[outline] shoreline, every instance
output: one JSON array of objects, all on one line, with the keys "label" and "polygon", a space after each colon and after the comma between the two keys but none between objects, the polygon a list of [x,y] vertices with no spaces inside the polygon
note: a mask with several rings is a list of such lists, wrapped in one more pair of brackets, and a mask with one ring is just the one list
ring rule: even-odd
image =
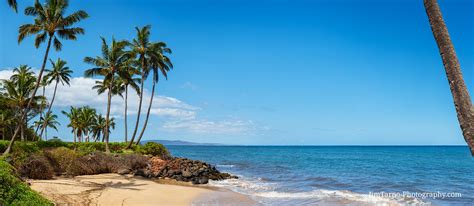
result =
[{"label": "shoreline", "polygon": [[50,180],[28,180],[31,188],[58,205],[155,205],[158,203],[165,205],[174,205],[178,206],[193,205],[257,205],[257,203],[246,196],[232,191],[207,185],[199,186],[184,182],[180,182],[172,180],[151,180],[146,178],[129,175],[122,175],[111,173],[104,174],[77,176],[72,178],[60,177]]}]

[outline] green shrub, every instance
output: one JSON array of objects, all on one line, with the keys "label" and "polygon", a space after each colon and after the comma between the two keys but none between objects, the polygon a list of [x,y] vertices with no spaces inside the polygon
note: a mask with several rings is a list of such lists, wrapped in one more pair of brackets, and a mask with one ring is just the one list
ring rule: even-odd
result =
[{"label": "green shrub", "polygon": [[166,148],[162,144],[154,142],[147,142],[145,145],[141,146],[136,150],[141,153],[147,155],[157,156],[163,159],[167,159],[170,158],[170,154]]},{"label": "green shrub", "polygon": [[54,172],[53,168],[47,158],[40,153],[36,153],[31,155],[24,160],[19,167],[19,172],[21,176],[26,177],[32,179],[51,179],[53,178]]},{"label": "green shrub", "polygon": [[40,151],[40,149],[37,145],[36,142],[15,142],[11,152],[8,157],[12,160],[10,162],[15,168],[19,168],[20,165],[32,154],[36,153]]},{"label": "green shrub", "polygon": [[72,150],[68,148],[64,147],[58,147],[60,148],[49,149],[51,150],[46,150],[43,152],[45,156],[49,161],[53,167],[53,168],[56,173],[56,174],[60,174],[64,173],[69,170],[74,160],[75,161],[79,156],[79,154]]},{"label": "green shrub", "polygon": [[51,148],[64,147],[68,147],[69,144],[57,138],[54,138],[47,141],[40,141],[36,142],[39,148]]},{"label": "green shrub", "polygon": [[9,141],[4,140],[0,140],[0,152],[3,153],[6,149],[8,147]]},{"label": "green shrub", "polygon": [[42,197],[36,192],[32,190],[28,187],[26,183],[22,182],[18,177],[14,175],[14,168],[6,162],[4,160],[0,160],[0,205],[20,205],[35,206],[39,206],[54,205],[49,201]]}]

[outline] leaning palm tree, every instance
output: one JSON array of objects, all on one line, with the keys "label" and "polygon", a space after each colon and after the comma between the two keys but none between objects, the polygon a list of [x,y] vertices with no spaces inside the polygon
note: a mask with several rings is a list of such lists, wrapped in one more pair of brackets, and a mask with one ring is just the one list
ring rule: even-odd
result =
[{"label": "leaning palm tree", "polygon": [[[55,85],[53,95],[47,111],[46,113],[50,112],[56,96],[57,88],[59,83],[63,84],[69,85],[71,75],[73,71],[69,69],[70,68],[66,66],[67,62],[58,58],[56,62],[54,62],[50,59],[53,68],[51,69],[46,69],[47,73],[44,78],[47,84],[51,84],[55,81]],[[46,125],[43,125],[39,136],[41,137],[43,132],[46,128],[45,129]]]},{"label": "leaning palm tree", "polygon": [[[111,101],[113,92],[113,87],[116,74],[118,70],[125,66],[129,56],[124,50],[129,43],[125,41],[116,41],[113,37],[110,47],[107,44],[105,39],[101,37],[102,41],[102,56],[92,57],[85,57],[84,62],[96,66],[95,68],[92,68],[85,71],[85,76],[88,77],[99,76],[103,76],[104,78],[103,82],[108,86],[107,108],[106,117],[106,124],[108,128],[109,122]],[[108,144],[109,140],[109,134],[107,129],[104,135],[106,146],[106,152],[109,153],[110,152]]]},{"label": "leaning palm tree", "polygon": [[[54,129],[57,131],[58,131],[57,126],[61,124],[57,121],[57,115],[56,115],[49,111],[43,116],[45,117],[41,117],[40,120],[36,121],[35,124],[39,125],[43,128],[46,128],[45,131],[45,140],[47,140],[47,128],[50,128]],[[42,136],[42,134],[40,134],[40,139]]]},{"label": "leaning palm tree", "polygon": [[151,51],[155,54],[151,56],[149,63],[153,71],[152,87],[151,96],[148,108],[147,113],[143,127],[136,143],[138,146],[144,133],[146,129],[153,101],[156,83],[159,81],[159,72],[167,79],[167,72],[174,67],[173,66],[169,57],[165,54],[171,54],[171,49],[168,48],[164,42],[153,43]]},{"label": "leaning palm tree", "polygon": [[[43,112],[45,108],[47,105],[47,100],[45,96],[45,91],[48,84],[45,77],[43,79],[40,84],[40,85],[42,88],[42,94],[43,100],[41,104],[40,113],[40,120],[43,116]],[[37,136],[40,125],[37,125],[35,131],[35,136]]]},{"label": "leaning palm tree", "polygon": [[134,130],[129,144],[126,148],[131,148],[136,136],[140,120],[142,102],[143,98],[144,88],[144,83],[149,72],[148,59],[149,61],[150,57],[155,55],[151,50],[152,43],[150,43],[149,39],[151,27],[152,26],[148,25],[142,28],[136,27],[137,37],[132,41],[131,45],[132,49],[131,53],[135,56],[137,56],[137,61],[139,62],[140,68],[141,77],[140,82],[141,80],[140,86],[139,101],[137,117]]},{"label": "leaning palm tree", "polygon": [[454,47],[451,41],[446,25],[444,21],[438,4],[436,0],[424,0],[424,4],[434,37],[438,46],[439,50],[444,66],[451,92],[453,97],[459,123],[465,140],[470,148],[471,154],[474,157],[474,110],[469,93],[463,79],[459,61],[457,58]]},{"label": "leaning palm tree", "polygon": [[[25,10],[26,15],[34,17],[34,24],[26,24],[19,27],[18,43],[21,43],[25,37],[32,35],[36,35],[35,40],[35,47],[38,48],[43,42],[47,41],[46,49],[41,68],[39,72],[35,88],[32,93],[32,96],[35,96],[41,81],[48,57],[51,43],[57,51],[61,50],[62,44],[57,37],[68,40],[75,40],[79,34],[84,34],[84,29],[79,27],[71,27],[76,23],[88,17],[88,14],[84,11],[80,10],[75,12],[68,16],[64,16],[66,10],[69,5],[68,0],[49,0],[43,5],[37,0],[35,0],[34,6],[27,7]],[[9,145],[3,154],[8,154],[12,147],[20,127],[18,125],[16,130],[12,137]],[[20,122],[24,120],[31,106],[32,102],[31,100],[21,114]]]}]

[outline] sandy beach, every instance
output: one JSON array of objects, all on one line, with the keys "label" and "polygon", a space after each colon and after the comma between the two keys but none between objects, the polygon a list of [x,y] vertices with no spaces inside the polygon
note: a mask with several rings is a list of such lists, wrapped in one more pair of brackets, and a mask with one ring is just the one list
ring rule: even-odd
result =
[{"label": "sandy beach", "polygon": [[195,205],[255,205],[256,203],[249,198],[245,196],[229,191],[207,186],[194,186],[166,180],[166,184],[156,182],[145,178],[132,176],[126,176],[115,174],[102,174],[96,175],[77,176],[73,178],[59,178],[52,180],[29,180],[32,189],[37,191],[47,198],[59,205],[127,205],[131,206],[136,205],[172,205],[176,206]]}]

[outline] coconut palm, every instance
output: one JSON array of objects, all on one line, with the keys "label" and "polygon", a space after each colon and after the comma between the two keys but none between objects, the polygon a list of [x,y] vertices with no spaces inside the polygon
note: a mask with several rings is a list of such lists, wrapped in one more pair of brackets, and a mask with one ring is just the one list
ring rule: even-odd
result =
[{"label": "coconut palm", "polygon": [[[36,121],[35,124],[39,125],[43,128],[46,128],[45,131],[45,139],[46,141],[48,136],[47,133],[47,128],[50,128],[54,129],[57,131],[58,131],[57,126],[61,124],[57,121],[57,115],[56,115],[49,111],[43,116],[45,117],[41,117],[40,120]],[[41,139],[41,134],[40,137]]]},{"label": "coconut palm", "polygon": [[95,143],[96,142],[100,139],[100,138],[103,133],[104,130],[106,126],[105,123],[105,118],[101,115],[103,114],[99,114],[98,116],[97,114],[94,124],[92,126],[92,131]]},{"label": "coconut palm", "polygon": [[444,21],[438,4],[436,0],[424,0],[424,4],[426,11],[436,43],[437,43],[446,73],[451,92],[453,97],[459,123],[465,140],[470,148],[471,154],[474,157],[474,110],[469,93],[463,79],[463,76],[460,68],[460,64],[457,58],[454,47],[451,41],[446,25]]},{"label": "coconut palm", "polygon": [[96,110],[88,106],[85,106],[80,108],[78,119],[78,133],[81,141],[88,142],[90,141],[90,136],[92,125],[95,123],[96,119]]},{"label": "coconut palm", "polygon": [[31,70],[31,68],[25,65],[21,65],[13,70],[13,74],[9,80],[3,80],[4,94],[3,93],[5,104],[6,105],[15,111],[15,118],[17,123],[17,129],[20,132],[21,140],[25,140],[24,132],[27,127],[28,118],[21,118],[21,112],[26,108],[29,103],[33,106],[33,110],[29,110],[27,114],[28,117],[34,117],[38,112],[43,98],[40,96],[31,95],[35,87],[36,78]]},{"label": "coconut palm", "polygon": [[137,37],[132,41],[131,45],[132,49],[131,53],[135,56],[137,56],[137,61],[140,66],[141,79],[140,80],[140,85],[139,102],[136,122],[135,123],[135,127],[129,144],[127,148],[131,148],[136,136],[140,120],[142,101],[143,99],[144,83],[149,72],[148,60],[150,57],[155,55],[151,50],[152,44],[149,40],[151,25],[146,26],[141,28],[136,27]]},{"label": "coconut palm", "polygon": [[128,142],[128,125],[127,121],[128,117],[128,88],[131,87],[138,95],[140,94],[140,90],[138,84],[140,80],[141,79],[137,78],[132,77],[137,74],[138,74],[138,69],[137,69],[133,66],[134,62],[135,61],[130,61],[126,64],[128,65],[122,69],[118,71],[119,75],[119,81],[122,85],[124,89],[125,94],[124,101],[124,120],[125,138],[125,142]]},{"label": "coconut palm", "polygon": [[[46,71],[47,73],[44,78],[47,84],[51,84],[55,81],[55,85],[53,95],[47,111],[46,113],[50,112],[56,96],[57,88],[59,83],[63,84],[69,85],[71,75],[73,71],[69,69],[70,68],[66,66],[67,62],[58,58],[56,62],[54,62],[50,59],[53,68],[51,69],[47,69]],[[41,137],[43,132],[46,128],[45,129],[46,125],[43,125],[39,136]]]},{"label": "coconut palm", "polygon": [[79,123],[79,115],[80,111],[78,108],[74,107],[71,106],[69,112],[63,110],[62,113],[67,116],[69,120],[69,124],[67,126],[71,128],[72,130],[74,142],[75,144],[78,140],[77,135],[78,134],[78,130],[77,130]]},{"label": "coconut palm", "polygon": [[[92,57],[85,57],[84,62],[95,66],[97,67],[86,70],[85,75],[87,77],[99,76],[99,75],[104,77],[103,81],[108,87],[107,109],[106,116],[106,124],[108,128],[109,122],[111,100],[113,92],[113,87],[116,74],[118,70],[125,66],[129,56],[124,50],[129,43],[125,41],[116,41],[113,37],[112,42],[110,48],[107,44],[105,39],[101,37],[102,41],[102,56]],[[107,129],[104,135],[106,146],[106,152],[110,152],[108,144],[109,140],[109,134]]]},{"label": "coconut palm", "polygon": [[[36,85],[31,96],[35,96],[41,81],[48,57],[51,44],[58,51],[62,49],[62,44],[58,38],[69,40],[75,40],[79,34],[84,34],[84,29],[79,27],[71,27],[76,23],[88,17],[86,12],[81,10],[74,12],[68,16],[64,16],[66,10],[69,5],[68,0],[47,0],[43,6],[38,0],[36,0],[33,6],[27,7],[25,10],[25,15],[34,17],[34,24],[25,24],[19,27],[18,43],[21,43],[26,36],[36,35],[35,40],[35,47],[38,48],[43,42],[47,41],[46,49],[41,68],[38,74]],[[9,145],[3,154],[9,154],[20,128],[19,125],[12,137]],[[20,116],[20,122],[24,121],[33,101],[30,101]]]},{"label": "coconut palm", "polygon": [[[42,94],[43,100],[41,104],[40,114],[40,118],[44,117],[43,116],[43,112],[45,108],[47,105],[47,103],[45,95],[46,86],[48,86],[48,84],[45,78],[43,78],[43,79],[40,84],[42,85],[40,85],[42,88]],[[38,131],[40,127],[40,125],[37,125],[36,129],[35,130],[35,135],[39,134],[38,133]]]},{"label": "coconut palm", "polygon": [[169,57],[165,54],[171,54],[171,49],[168,48],[164,42],[153,43],[151,50],[154,54],[151,57],[149,61],[150,66],[153,72],[152,87],[151,96],[148,108],[147,113],[143,127],[136,143],[138,146],[144,133],[146,129],[153,101],[156,83],[158,83],[159,79],[159,72],[167,79],[167,72],[174,67],[173,66]]}]

